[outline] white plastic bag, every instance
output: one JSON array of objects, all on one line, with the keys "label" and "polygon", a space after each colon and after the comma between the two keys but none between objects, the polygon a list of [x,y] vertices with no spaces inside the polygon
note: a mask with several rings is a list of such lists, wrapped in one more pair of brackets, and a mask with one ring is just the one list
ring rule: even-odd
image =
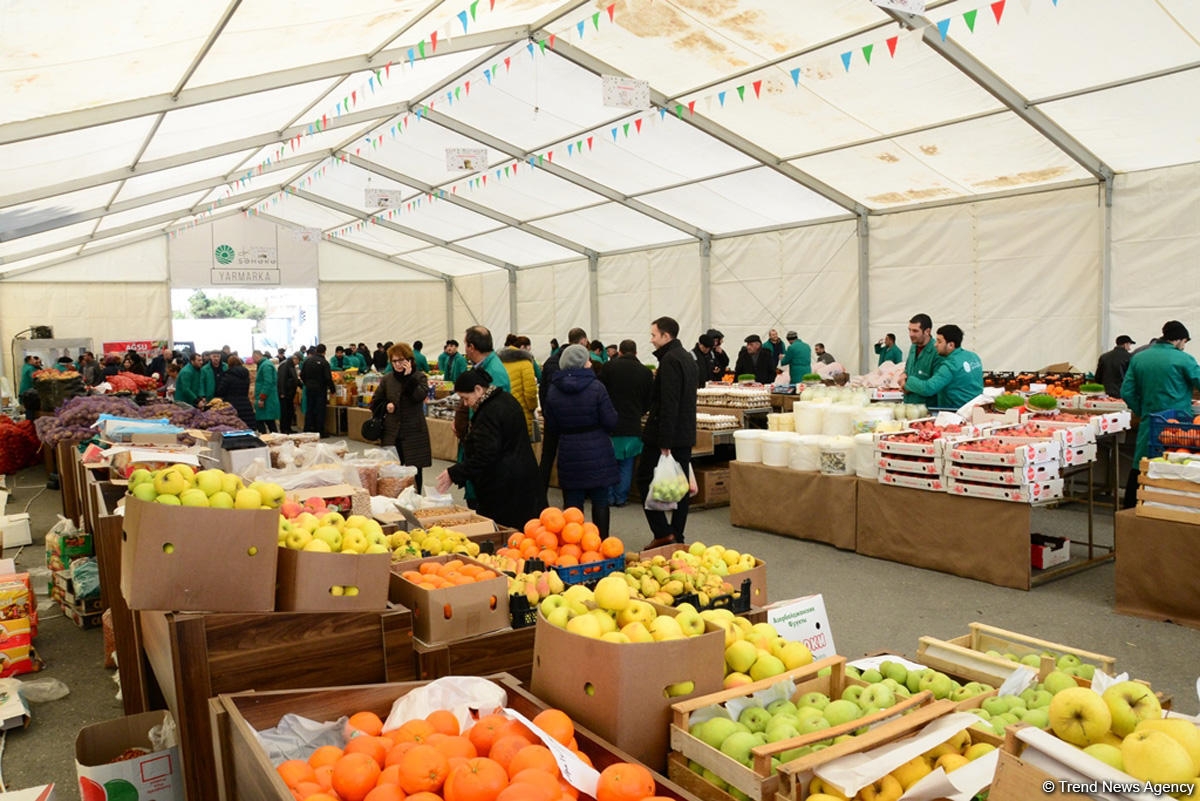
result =
[{"label": "white plastic bag", "polygon": [[689,462],[688,472],[689,488],[689,497],[694,497],[699,493],[699,488],[692,464]]},{"label": "white plastic bag", "polygon": [[664,511],[676,509],[679,501],[689,493],[689,481],[678,462],[668,454],[661,454],[652,479],[644,504],[644,509]]}]

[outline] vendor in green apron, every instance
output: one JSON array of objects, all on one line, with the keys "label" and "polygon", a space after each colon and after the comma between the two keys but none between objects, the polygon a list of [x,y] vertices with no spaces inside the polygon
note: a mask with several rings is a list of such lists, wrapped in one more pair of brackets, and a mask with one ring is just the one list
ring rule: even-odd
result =
[{"label": "vendor in green apron", "polygon": [[[905,364],[905,375],[910,378],[916,377],[924,381],[931,379],[940,358],[933,339],[931,318],[928,314],[920,313],[911,318],[907,329],[911,344]],[[909,404],[924,404],[927,408],[938,405],[936,396],[927,396],[910,389],[906,389],[903,400]]]},{"label": "vendor in green apron", "polygon": [[1131,360],[1121,387],[1121,396],[1133,413],[1140,418],[1133,464],[1127,482],[1123,505],[1126,509],[1135,506],[1141,458],[1149,456],[1150,432],[1149,415],[1160,412],[1178,411],[1188,416],[1179,422],[1190,422],[1193,389],[1200,389],[1200,369],[1195,358],[1182,350],[1190,339],[1187,328],[1179,321],[1171,320],[1164,324],[1161,337],[1150,347],[1135,354]]},{"label": "vendor in green apron", "polygon": [[256,398],[255,407],[255,416],[259,433],[278,432],[277,422],[280,417],[280,404],[277,383],[277,369],[265,352],[255,351],[253,355],[256,365],[256,370],[254,390]]},{"label": "vendor in green apron", "polygon": [[946,409],[957,409],[983,393],[983,373],[981,361],[976,354],[962,348],[963,332],[957,325],[949,324],[937,329],[936,347],[940,358],[930,379],[907,375],[902,380],[902,389],[926,396],[936,395],[936,407]]},{"label": "vendor in green apron", "polygon": [[888,332],[885,337],[874,345],[874,351],[878,356],[878,364],[881,365],[886,362],[891,362],[899,365],[904,357],[902,352],[896,343],[896,334]]}]

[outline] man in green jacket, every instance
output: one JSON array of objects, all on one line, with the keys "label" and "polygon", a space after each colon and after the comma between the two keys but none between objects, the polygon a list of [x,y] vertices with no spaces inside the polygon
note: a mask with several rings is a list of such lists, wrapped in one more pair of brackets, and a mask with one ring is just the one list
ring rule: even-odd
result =
[{"label": "man in green jacket", "polygon": [[1137,441],[1132,468],[1127,483],[1124,501],[1125,509],[1135,506],[1141,459],[1149,455],[1151,425],[1147,418],[1154,413],[1178,410],[1188,416],[1183,422],[1190,421],[1193,389],[1200,389],[1200,369],[1195,358],[1182,351],[1190,339],[1187,328],[1179,321],[1171,320],[1164,324],[1161,337],[1149,348],[1133,355],[1121,387],[1121,396],[1134,414],[1141,418],[1137,432]]},{"label": "man in green jacket", "polygon": [[[908,332],[911,344],[905,365],[906,375],[910,378],[915,377],[927,382],[932,377],[937,363],[940,358],[933,340],[931,317],[920,312],[909,321]],[[923,395],[911,390],[905,390],[903,401],[907,404],[924,404],[928,407],[936,405],[937,397]]]},{"label": "man in green jacket", "polygon": [[889,361],[896,364],[901,364],[903,357],[903,353],[896,344],[896,338],[895,334],[890,332],[885,335],[884,339],[874,345],[874,351],[878,356],[878,364],[881,365],[885,362]]},{"label": "man in green jacket", "polygon": [[492,385],[500,388],[507,392],[511,392],[511,383],[508,372],[495,353],[492,336],[489,330],[485,327],[477,325],[467,329],[464,337],[465,349],[465,355],[474,368],[488,372],[492,379]]},{"label": "man in green jacket", "polygon": [[413,355],[414,367],[424,373],[429,374],[429,362],[422,352],[423,342],[419,340],[413,342]]},{"label": "man in green jacket", "polygon": [[266,354],[260,351],[255,351],[253,357],[256,367],[254,392],[255,396],[255,417],[259,433],[278,432],[277,422],[280,417],[280,404],[277,389],[277,369]]},{"label": "man in green jacket", "polygon": [[192,353],[189,361],[180,371],[175,384],[174,400],[198,407],[202,400],[207,400],[211,395],[204,395],[202,377],[203,357],[198,353]]},{"label": "man in green jacket", "polygon": [[25,392],[33,388],[33,373],[42,369],[42,365],[40,356],[34,355],[27,355],[24,359],[20,380],[18,392],[18,397]]},{"label": "man in green jacket", "polygon": [[799,339],[796,331],[788,331],[786,337],[788,343],[780,364],[789,368],[789,381],[793,384],[800,383],[804,375],[811,373],[811,349],[806,343]]},{"label": "man in green jacket", "polygon": [[222,374],[227,370],[227,366],[222,360],[222,351],[217,350],[207,353],[207,362],[200,371],[201,381],[201,388],[200,395],[201,399],[207,401],[215,397],[216,389]]},{"label": "man in green jacket", "polygon": [[438,356],[438,368],[442,375],[443,380],[452,383],[463,373],[468,369],[466,359],[458,350],[459,344],[457,340],[450,339],[446,341],[443,353]]},{"label": "man in green jacket", "polygon": [[926,396],[936,395],[936,407],[955,410],[983,393],[983,371],[981,361],[977,355],[962,348],[963,331],[957,325],[947,324],[937,330],[936,348],[941,358],[935,368],[933,376],[927,380],[912,376],[905,376],[902,380],[902,389]]}]

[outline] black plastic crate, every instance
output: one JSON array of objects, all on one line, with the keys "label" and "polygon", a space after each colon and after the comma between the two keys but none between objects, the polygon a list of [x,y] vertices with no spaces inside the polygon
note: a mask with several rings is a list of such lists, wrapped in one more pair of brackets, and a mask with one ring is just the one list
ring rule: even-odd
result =
[{"label": "black plastic crate", "polygon": [[687,593],[676,596],[674,606],[684,603],[690,603],[699,610],[708,609],[728,609],[736,614],[742,614],[750,611],[751,580],[747,578],[742,581],[739,595],[735,597],[732,593],[729,593],[711,597],[708,606],[700,606],[699,597],[697,593]]},{"label": "black plastic crate", "polygon": [[530,604],[527,596],[523,594],[511,594],[509,600],[509,612],[511,625],[513,629],[525,628],[536,624],[538,610],[538,606]]}]

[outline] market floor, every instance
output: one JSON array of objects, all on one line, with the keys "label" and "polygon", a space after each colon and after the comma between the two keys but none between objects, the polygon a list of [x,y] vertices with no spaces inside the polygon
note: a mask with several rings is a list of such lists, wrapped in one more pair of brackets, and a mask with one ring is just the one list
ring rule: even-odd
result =
[{"label": "market floor", "polygon": [[[728,507],[692,511],[687,526],[687,539],[749,551],[767,563],[770,601],[817,593],[823,594],[838,652],[851,657],[885,649],[914,657],[921,635],[949,638],[966,633],[971,622],[979,621],[1116,657],[1116,666],[1173,697],[1177,711],[1197,712],[1196,682],[1200,664],[1200,632],[1180,626],[1114,614],[1113,566],[1111,562],[1024,592],[862,556],[825,545],[730,527]],[[35,644],[47,667],[43,672],[19,677],[25,683],[55,678],[69,686],[70,694],[59,700],[31,705],[32,719],[28,729],[9,731],[0,752],[0,773],[8,790],[55,782],[63,799],[77,799],[73,747],[79,727],[123,715],[112,671],[104,669],[102,630],[79,630],[41,595],[43,613]],[[44,489],[46,475],[40,466],[9,477],[9,512],[30,512],[34,544],[4,553],[25,569],[44,566],[43,538],[61,510],[60,493]],[[1036,510],[1035,521],[1040,532],[1080,537],[1086,530],[1086,516],[1081,505],[1069,505],[1053,510]],[[641,508],[634,504],[613,511],[612,530],[631,548],[641,548],[651,538]],[[1111,513],[1096,510],[1096,541],[1112,542]],[[426,482],[432,482],[445,463],[426,469]],[[837,510],[813,509],[813,515],[836,514]],[[555,489],[550,501],[562,500]]]}]

